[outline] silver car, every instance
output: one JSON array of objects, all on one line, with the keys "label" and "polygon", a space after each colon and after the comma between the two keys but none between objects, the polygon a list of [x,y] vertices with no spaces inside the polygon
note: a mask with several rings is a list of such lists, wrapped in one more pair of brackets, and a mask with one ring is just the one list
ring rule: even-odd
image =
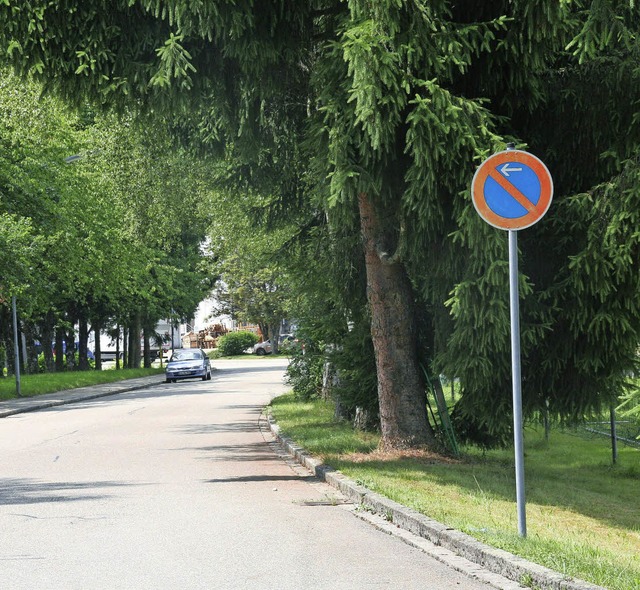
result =
[{"label": "silver car", "polygon": [[174,351],[166,366],[165,374],[167,383],[175,382],[180,379],[201,378],[203,381],[211,379],[211,371],[210,360],[204,351],[200,349],[179,349]]},{"label": "silver car", "polygon": [[[280,351],[285,351],[298,342],[292,334],[281,334],[278,339]],[[253,351],[256,355],[260,356],[272,353],[272,348],[271,339],[264,341],[257,344],[253,347]]]}]

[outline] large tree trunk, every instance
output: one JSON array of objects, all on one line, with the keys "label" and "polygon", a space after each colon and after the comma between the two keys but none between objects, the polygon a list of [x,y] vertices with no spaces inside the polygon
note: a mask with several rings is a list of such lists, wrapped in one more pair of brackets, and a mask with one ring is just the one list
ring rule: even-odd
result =
[{"label": "large tree trunk", "polygon": [[55,318],[53,312],[49,311],[46,315],[41,328],[41,339],[43,356],[44,358],[45,372],[49,373],[55,371],[55,364],[53,351],[54,339],[54,326]]},{"label": "large tree trunk", "polygon": [[102,370],[102,366],[101,337],[101,323],[95,320],[92,324],[92,329],[94,333],[94,354],[95,370],[98,371]]},{"label": "large tree trunk", "polygon": [[36,344],[36,333],[33,325],[29,322],[23,322],[23,338],[25,358],[24,361],[26,374],[37,374],[39,370],[38,361],[38,348]]},{"label": "large tree trunk", "polygon": [[88,345],[89,333],[88,322],[84,309],[80,314],[79,318],[78,341],[78,351],[79,355],[78,366],[78,370],[84,371],[89,369],[88,354]]},{"label": "large tree trunk", "polygon": [[414,302],[410,283],[402,263],[392,260],[382,253],[389,252],[390,243],[371,201],[363,192],[358,198],[365,256],[367,283],[367,293],[371,314],[371,331],[376,360],[381,429],[381,448],[386,449],[427,447],[436,448],[436,442],[427,418],[425,388],[420,370],[417,354],[414,313]]},{"label": "large tree trunk", "polygon": [[276,324],[269,324],[269,336],[271,341],[272,353],[278,355],[279,349],[280,322]]},{"label": "large tree trunk", "polygon": [[64,371],[65,366],[64,357],[64,350],[65,332],[62,327],[58,326],[55,330],[55,371],[60,372]]},{"label": "large tree trunk", "polygon": [[[74,328],[70,327],[65,333],[65,348],[66,366],[66,370],[69,371],[75,370],[76,365],[75,360],[75,332]],[[75,323],[71,320],[71,327]]]},{"label": "large tree trunk", "polygon": [[[132,368],[136,367],[134,358],[136,353],[135,350],[135,343],[134,343],[136,331],[134,324],[135,323],[133,319],[131,319],[128,329],[128,349],[127,368]],[[139,334],[138,337],[139,340]]]},{"label": "large tree trunk", "polygon": [[153,329],[146,326],[143,329],[143,364],[144,368],[151,368],[152,364],[151,355],[151,334]]},{"label": "large tree trunk", "polygon": [[5,376],[3,369],[6,367],[6,350],[8,343],[8,337],[7,330],[8,326],[6,309],[5,306],[0,304],[0,379],[4,378]]},{"label": "large tree trunk", "polygon": [[[116,362],[115,367],[117,371],[121,368],[120,359],[120,332],[121,332],[120,328],[120,324],[117,325],[116,346]],[[126,340],[126,335],[125,338]]]},{"label": "large tree trunk", "polygon": [[129,368],[129,351],[128,353],[129,347],[129,330],[126,324],[123,327],[123,368]]},{"label": "large tree trunk", "polygon": [[[0,330],[2,333],[2,341],[4,352],[3,368],[7,368],[7,375],[12,375],[15,366],[14,359],[13,321],[11,315],[11,311],[9,306],[0,306]],[[4,376],[4,372],[0,371],[2,374],[0,377]]]},{"label": "large tree trunk", "polygon": [[129,329],[129,362],[128,364],[129,368],[140,368],[142,359],[141,342],[142,326],[141,315],[140,311],[136,311],[131,319],[131,323]]}]

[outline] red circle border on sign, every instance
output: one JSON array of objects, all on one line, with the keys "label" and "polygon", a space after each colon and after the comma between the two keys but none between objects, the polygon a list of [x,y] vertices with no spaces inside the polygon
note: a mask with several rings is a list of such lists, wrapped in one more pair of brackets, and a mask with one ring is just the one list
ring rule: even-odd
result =
[{"label": "red circle border on sign", "polygon": [[[549,208],[553,197],[553,181],[550,173],[545,164],[538,158],[530,153],[519,150],[508,150],[492,155],[481,164],[474,175],[472,183],[472,201],[479,215],[488,223],[496,228],[508,230],[519,230],[532,226],[544,216]],[[487,205],[484,193],[484,185],[489,175],[497,166],[506,163],[520,163],[529,167],[536,175],[540,183],[540,196],[536,205],[524,216],[517,218],[506,218],[495,213]]]}]

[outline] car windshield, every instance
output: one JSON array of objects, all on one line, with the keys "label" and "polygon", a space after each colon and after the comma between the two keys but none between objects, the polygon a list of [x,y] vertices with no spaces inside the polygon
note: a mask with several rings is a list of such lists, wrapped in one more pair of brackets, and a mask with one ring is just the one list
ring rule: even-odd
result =
[{"label": "car windshield", "polygon": [[175,350],[171,358],[171,362],[175,361],[194,360],[202,360],[203,356],[199,350]]}]

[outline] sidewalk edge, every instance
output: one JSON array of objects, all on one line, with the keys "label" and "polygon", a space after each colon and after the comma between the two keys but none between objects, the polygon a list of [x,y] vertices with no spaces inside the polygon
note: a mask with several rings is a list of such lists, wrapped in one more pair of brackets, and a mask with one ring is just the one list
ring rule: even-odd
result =
[{"label": "sidewalk edge", "polygon": [[521,584],[542,590],[607,590],[602,587],[585,581],[569,577],[500,549],[494,548],[478,541],[466,534],[451,528],[398,503],[373,492],[365,487],[354,482],[336,470],[316,459],[293,441],[280,433],[280,428],[269,413],[267,415],[270,428],[273,435],[289,455],[319,478],[338,490],[355,504],[380,515],[397,526],[448,550],[494,573]]},{"label": "sidewalk edge", "polygon": [[[164,382],[159,381],[124,387],[116,387],[107,391],[89,393],[83,394],[73,390],[64,390],[69,393],[69,398],[64,398],[52,400],[46,400],[38,401],[38,396],[24,399],[34,400],[32,405],[12,409],[4,410],[0,409],[0,418],[8,417],[14,415],[32,412],[59,406],[115,395],[158,385]],[[115,385],[113,383],[101,385]]]}]

